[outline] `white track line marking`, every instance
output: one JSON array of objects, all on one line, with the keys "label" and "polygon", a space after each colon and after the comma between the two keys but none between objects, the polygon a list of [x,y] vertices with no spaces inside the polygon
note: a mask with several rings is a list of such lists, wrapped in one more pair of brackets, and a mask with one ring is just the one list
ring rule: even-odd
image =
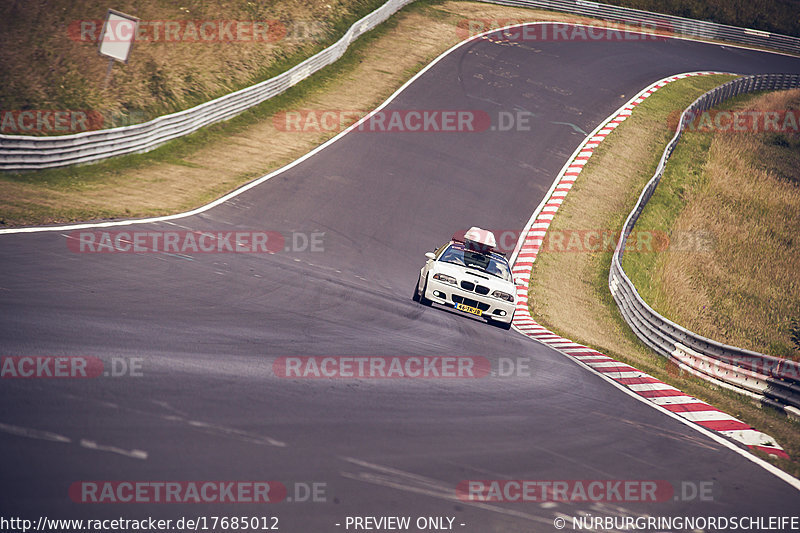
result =
[{"label": "white track line marking", "polygon": [[69,443],[72,440],[68,437],[47,431],[0,423],[0,431],[13,435],[28,438],[57,442]]},{"label": "white track line marking", "polygon": [[679,391],[679,389],[665,383],[659,382],[652,383],[634,384],[628,385],[632,390],[637,391],[643,391],[666,390],[672,390]]},{"label": "white track line marking", "polygon": [[698,403],[703,404],[703,401],[693,397],[685,395],[678,396],[659,396],[650,398],[650,401],[658,405],[672,405],[687,404]]},{"label": "white track line marking", "polygon": [[[68,437],[47,431],[0,423],[0,431],[13,435],[28,438],[64,443],[72,443],[72,439]],[[135,459],[146,460],[149,454],[145,451],[136,449],[126,450],[114,446],[97,444],[97,442],[86,439],[80,439],[79,444],[82,447],[98,451],[114,453]]]},{"label": "white track line marking", "polygon": [[81,439],[80,444],[82,447],[95,450],[115,453],[132,458],[144,460],[148,457],[147,452],[137,449],[129,450],[125,450],[117,447],[105,445],[100,445],[93,441],[85,439]]}]

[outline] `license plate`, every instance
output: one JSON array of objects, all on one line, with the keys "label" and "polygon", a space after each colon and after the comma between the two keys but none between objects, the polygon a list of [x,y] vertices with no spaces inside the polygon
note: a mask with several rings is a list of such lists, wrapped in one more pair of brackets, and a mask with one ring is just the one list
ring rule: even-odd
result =
[{"label": "license plate", "polygon": [[457,303],[456,305],[456,309],[479,316],[483,315],[480,309],[473,307],[465,305],[466,304]]}]

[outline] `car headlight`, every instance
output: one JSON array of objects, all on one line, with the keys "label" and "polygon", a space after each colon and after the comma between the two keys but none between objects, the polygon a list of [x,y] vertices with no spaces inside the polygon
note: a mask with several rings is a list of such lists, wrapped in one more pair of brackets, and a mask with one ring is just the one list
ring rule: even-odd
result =
[{"label": "car headlight", "polygon": [[512,295],[502,291],[496,290],[492,293],[493,298],[494,297],[500,299],[505,300],[509,302],[513,302],[513,297]]},{"label": "car headlight", "polygon": [[445,274],[439,273],[438,273],[433,276],[433,279],[454,285],[458,284],[457,283],[456,279],[453,277]]}]

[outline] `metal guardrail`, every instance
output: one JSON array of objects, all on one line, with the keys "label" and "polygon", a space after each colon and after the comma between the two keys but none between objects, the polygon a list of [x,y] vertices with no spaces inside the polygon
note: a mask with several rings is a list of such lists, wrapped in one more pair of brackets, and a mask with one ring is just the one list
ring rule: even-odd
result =
[{"label": "metal guardrail", "polygon": [[279,94],[340,58],[355,39],[372,29],[413,0],[388,0],[384,5],[353,24],[337,42],[285,72],[270,79],[202,104],[190,109],[159,117],[145,123],[112,129],[92,131],[69,135],[50,137],[0,135],[0,170],[11,171],[44,169],[91,162],[125,154],[147,152],[169,141],[189,134],[205,126],[228,119]]},{"label": "metal guardrail", "polygon": [[[142,124],[54,137],[0,135],[0,170],[13,171],[44,169],[98,161],[119,155],[147,152],[169,141],[189,134],[205,126],[226,120],[282,92],[341,57],[351,42],[383,21],[413,0],[389,0],[384,5],[355,23],[339,41],[284,73],[265,81],[181,112],[163,116]],[[700,39],[717,39],[800,54],[800,38],[694,20],[581,0],[482,0],[491,3],[559,11],[619,22],[638,25],[643,29],[654,28]]]},{"label": "metal guardrail", "polygon": [[732,97],[745,93],[762,90],[781,90],[800,87],[800,75],[768,74],[737,78],[706,93],[693,102],[682,114],[675,134],[665,149],[654,175],[644,188],[636,205],[627,218],[618,244],[612,258],[609,276],[609,288],[625,320],[640,339],[652,349],[674,361],[679,367],[704,379],[759,399],[765,404],[775,407],[796,418],[800,418],[800,363],[723,344],[691,332],[655,312],[641,297],[621,266],[626,241],[645,206],[653,194],[662,176],[667,162],[688,123],[697,113],[701,113]]},{"label": "metal guardrail", "polygon": [[611,21],[632,24],[644,29],[655,29],[698,39],[727,41],[778,50],[800,55],[800,38],[763,31],[703,21],[583,0],[480,0],[485,2],[513,6],[558,11]]}]

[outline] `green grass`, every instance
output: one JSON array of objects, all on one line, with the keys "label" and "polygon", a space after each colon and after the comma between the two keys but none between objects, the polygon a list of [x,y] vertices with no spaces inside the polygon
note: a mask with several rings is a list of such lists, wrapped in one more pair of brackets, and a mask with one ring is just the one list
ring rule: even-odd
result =
[{"label": "green grass", "polygon": [[[697,333],[722,342],[781,357],[800,358],[800,351],[791,340],[791,320],[800,316],[800,297],[791,281],[795,278],[800,257],[795,242],[800,226],[795,215],[800,207],[800,195],[797,191],[800,138],[795,134],[758,133],[688,132],[683,135],[667,165],[663,178],[644,210],[636,227],[668,233],[675,248],[662,253],[626,253],[622,265],[644,299],[661,314]],[[724,103],[716,109],[773,109],[775,95],[758,93],[741,96]],[[681,235],[695,236],[688,242],[697,246],[693,251],[681,247]]]},{"label": "green grass", "polygon": [[[681,138],[669,161],[665,174],[662,178],[654,194],[648,202],[635,226],[635,230],[643,230],[670,234],[675,222],[685,205],[688,197],[692,192],[703,188],[707,181],[704,176],[703,169],[711,142],[711,136],[702,133],[686,132]],[[653,301],[656,294],[665,290],[652,274],[664,261],[666,254],[660,253],[632,253],[623,254],[622,267],[645,301]]]},{"label": "green grass", "polygon": [[[608,289],[608,276],[612,253],[555,253],[544,248],[534,264],[529,292],[532,316],[543,325],[561,336],[590,347],[641,370],[740,419],[775,438],[792,457],[800,457],[800,424],[771,409],[762,409],[759,403],[680,371],[675,364],[656,354],[639,341],[622,317]],[[710,89],[729,80],[729,76],[703,76],[676,81],[659,90],[636,108],[632,116],[615,129],[595,151],[553,220],[550,231],[577,229],[620,229],[646,183],[652,176],[665,146],[674,133],[674,121],[670,121],[671,115],[686,108],[695,98]],[[800,475],[800,463],[791,460],[767,459],[793,475]],[[641,256],[654,254],[627,254]]]}]

